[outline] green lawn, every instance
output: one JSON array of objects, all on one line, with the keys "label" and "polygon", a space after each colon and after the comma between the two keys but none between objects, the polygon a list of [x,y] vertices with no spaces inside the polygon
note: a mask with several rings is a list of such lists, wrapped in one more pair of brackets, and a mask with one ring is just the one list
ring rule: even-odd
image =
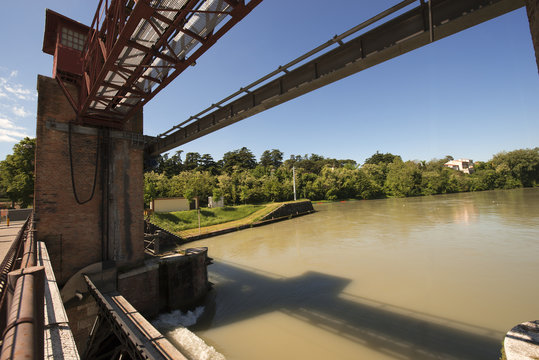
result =
[{"label": "green lawn", "polygon": [[[264,205],[241,205],[239,206],[232,206],[220,208],[202,208],[200,211],[200,226],[205,227],[238,220],[246,217],[265,207]],[[191,210],[187,211],[182,211],[167,213],[154,213],[151,217],[150,221],[156,225],[166,229],[172,232],[178,232],[190,229],[194,229],[199,227],[197,210]]]}]

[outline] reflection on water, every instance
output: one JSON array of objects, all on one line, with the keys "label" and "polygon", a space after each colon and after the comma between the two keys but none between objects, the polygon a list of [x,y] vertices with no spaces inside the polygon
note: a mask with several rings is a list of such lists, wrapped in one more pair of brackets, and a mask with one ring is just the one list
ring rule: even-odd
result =
[{"label": "reflection on water", "polygon": [[310,358],[355,359],[497,359],[501,342],[506,331],[517,323],[539,317],[536,300],[539,296],[536,275],[539,269],[539,245],[536,240],[539,227],[539,189],[519,190],[449,195],[406,199],[393,199],[316,205],[317,213],[288,221],[213,238],[188,246],[208,246],[210,254],[217,261],[209,268],[211,281],[215,283],[215,290],[193,330],[230,359]]}]

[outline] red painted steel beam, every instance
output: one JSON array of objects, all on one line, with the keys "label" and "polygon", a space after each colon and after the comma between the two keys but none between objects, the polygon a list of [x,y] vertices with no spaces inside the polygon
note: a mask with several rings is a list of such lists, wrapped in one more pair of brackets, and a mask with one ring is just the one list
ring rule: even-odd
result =
[{"label": "red painted steel beam", "polygon": [[[158,8],[152,7],[150,0],[138,0],[133,9],[125,8],[129,0],[119,0],[105,1],[101,0],[93,20],[83,54],[83,75],[81,83],[78,112],[80,118],[86,119],[95,115],[103,120],[108,119],[112,122],[124,122],[157,94],[190,65],[194,64],[196,60],[222,36],[256,7],[263,0],[252,0],[246,6],[244,1],[229,0],[225,2],[234,8],[230,11],[197,10],[201,4],[199,0],[191,0],[180,9]],[[230,16],[217,32],[201,36],[184,27],[190,16],[196,12],[205,13],[226,14]],[[198,48],[187,58],[178,58],[168,41],[181,31],[199,42]],[[132,37],[141,20],[146,22],[158,36],[156,43],[150,47],[137,42]],[[134,64],[124,64],[117,62],[125,49],[133,49],[143,54],[141,61]],[[161,68],[168,69],[160,79],[144,74],[149,68]],[[136,85],[142,79],[146,79],[157,85],[153,90],[147,91]],[[124,80],[123,83],[112,83],[105,80],[109,73]],[[98,94],[102,86],[116,91],[115,95]],[[161,13],[172,11],[179,12],[171,20]],[[114,110],[116,106],[132,108],[123,112]],[[103,109],[94,109],[91,104],[97,102]],[[133,99],[134,104],[127,103],[124,99]],[[156,59],[161,59],[162,63],[154,65]]]},{"label": "red painted steel beam", "polygon": [[[159,49],[165,44],[163,43],[168,43],[168,39],[173,33],[177,29],[175,29],[180,23],[184,21],[185,17],[189,14],[189,10],[193,10],[199,1],[197,0],[192,0],[187,3],[182,11],[178,15],[172,24],[166,29],[164,33],[160,34],[160,37],[156,44],[152,47],[155,49]],[[133,73],[127,81],[125,87],[127,88],[136,82],[147,68],[147,66],[153,62],[153,57],[154,53],[150,52],[146,52],[145,56],[141,62],[141,65],[136,68]],[[150,20],[150,15],[153,16],[155,12],[153,8],[151,14],[145,19]],[[172,68],[176,63],[176,61],[172,60],[169,62],[173,65]],[[107,109],[110,109],[110,103]],[[158,31],[154,26],[154,30]],[[149,20],[150,25],[154,25],[150,22]],[[129,114],[126,119],[130,117]]]},{"label": "red painted steel beam", "polygon": [[252,11],[256,6],[262,2],[262,0],[252,0],[249,4],[236,7],[231,13],[232,19],[225,24],[214,34],[209,36],[204,43],[171,74],[147,97],[128,113],[126,117],[127,118],[131,117],[137,111],[148,102],[160,91],[165,87],[190,65],[194,64],[196,60],[204,53],[220,38],[236,24]]},{"label": "red painted steel beam", "polygon": [[[118,34],[117,38],[108,53],[108,57],[104,59],[104,63],[99,70],[95,78],[91,79],[90,90],[86,97],[82,101],[79,112],[80,115],[85,115],[98,90],[107,74],[113,66],[115,62],[139,23],[141,19],[148,18],[153,13],[153,9],[149,6],[149,0],[139,0],[129,17],[127,21],[121,29],[117,25],[112,33],[107,33],[108,45],[114,40],[114,35]],[[114,11],[113,4],[118,13],[118,8],[122,5],[122,1],[113,1],[108,9]],[[84,60],[84,64],[91,63],[88,57],[92,53],[87,53]],[[110,20],[110,13],[106,16]],[[94,38],[94,44],[98,45],[95,40]],[[89,51],[93,50],[90,47]]]}]

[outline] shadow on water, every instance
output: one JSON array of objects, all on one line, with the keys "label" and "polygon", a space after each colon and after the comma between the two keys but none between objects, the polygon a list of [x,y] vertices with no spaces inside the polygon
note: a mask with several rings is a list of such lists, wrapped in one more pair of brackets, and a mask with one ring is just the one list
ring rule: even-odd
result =
[{"label": "shadow on water", "polygon": [[399,359],[498,359],[504,333],[446,319],[346,294],[343,291],[351,280],[311,271],[295,278],[283,278],[239,265],[216,260],[210,269],[211,280],[216,283],[213,299],[206,306],[206,311],[192,330],[197,331],[215,328],[255,317],[267,313],[278,311],[352,341],[382,353],[390,354]]}]

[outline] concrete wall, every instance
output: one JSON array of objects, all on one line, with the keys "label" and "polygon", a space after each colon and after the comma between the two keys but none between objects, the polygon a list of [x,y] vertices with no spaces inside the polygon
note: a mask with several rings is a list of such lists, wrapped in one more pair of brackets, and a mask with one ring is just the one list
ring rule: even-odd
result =
[{"label": "concrete wall", "polygon": [[189,210],[190,208],[189,200],[184,198],[160,198],[152,200],[150,205],[151,209],[156,212],[163,212],[184,211]]},{"label": "concrete wall", "polygon": [[260,220],[262,222],[274,219],[284,218],[284,217],[300,215],[301,214],[307,214],[315,211],[310,200],[304,200],[306,201],[301,201],[289,203],[284,204],[270,213]]},{"label": "concrete wall", "polygon": [[170,311],[176,309],[180,309],[184,310],[197,305],[201,302],[211,287],[208,281],[207,266],[209,262],[207,254],[207,248],[193,248],[186,250],[185,255],[175,254],[161,259],[159,269],[159,306],[161,310]]},{"label": "concrete wall", "polygon": [[87,292],[81,300],[73,299],[66,303],[65,307],[71,330],[80,355],[84,354],[86,347],[89,335],[99,310],[95,301],[91,295]]},{"label": "concrete wall", "polygon": [[[75,113],[55,79],[38,75],[38,102],[36,138],[36,173],[34,207],[36,215],[36,236],[38,241],[44,241],[48,248],[58,283],[62,285],[81,268],[94,263],[107,260],[115,261],[118,266],[128,267],[140,264],[144,258],[143,227],[143,175],[142,148],[129,140],[110,138],[108,133],[102,137],[94,197],[87,204],[79,205],[75,200],[72,185],[72,175],[69,160],[68,134],[65,130],[65,125],[75,119]],[[88,199],[92,192],[96,167],[97,129],[84,133],[72,132],[73,178],[80,201]],[[128,123],[124,130],[141,133],[142,129],[142,111]],[[64,126],[64,131],[50,126],[51,121]],[[69,91],[76,97],[76,89],[67,83]]]},{"label": "concrete wall", "polygon": [[159,264],[156,263],[147,265],[129,272],[118,275],[118,291],[142,314],[148,318],[152,318],[158,314],[160,310],[158,299],[159,299]]},{"label": "concrete wall", "polygon": [[34,209],[30,208],[28,209],[9,209],[8,212],[8,216],[11,222],[12,221],[23,221],[27,219],[29,217],[33,210]]}]

